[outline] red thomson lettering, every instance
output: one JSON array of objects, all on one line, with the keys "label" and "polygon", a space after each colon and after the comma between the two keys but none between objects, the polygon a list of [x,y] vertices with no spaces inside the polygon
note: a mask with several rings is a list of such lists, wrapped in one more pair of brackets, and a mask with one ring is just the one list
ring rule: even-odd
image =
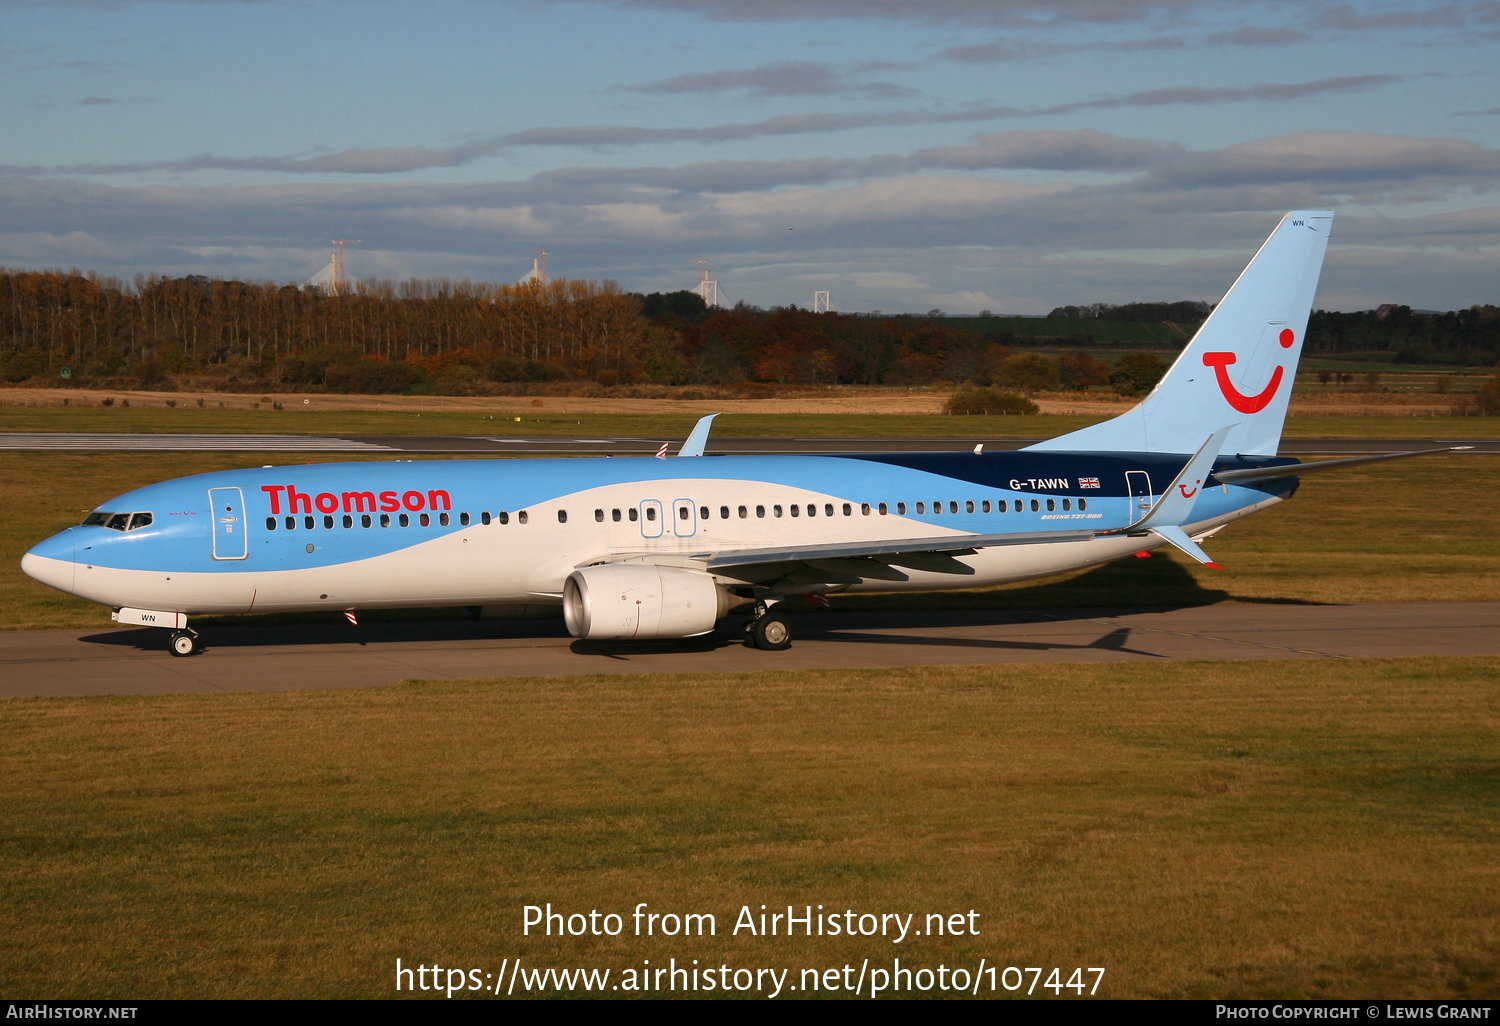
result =
[{"label": "red thomson lettering", "polygon": [[309,494],[296,491],[295,486],[286,485],[288,513],[312,513],[312,500]]},{"label": "red thomson lettering", "polygon": [[361,492],[343,492],[341,496],[343,512],[375,512],[377,507],[377,501],[374,493],[367,491]]},{"label": "red thomson lettering", "polygon": [[413,511],[417,511],[422,509],[424,505],[424,498],[421,492],[410,490],[402,494],[402,505],[408,510]]},{"label": "red thomson lettering", "polygon": [[398,510],[401,507],[395,491],[382,491],[380,494],[380,507],[382,511],[391,512]]},{"label": "red thomson lettering", "polygon": [[[434,510],[451,510],[451,503],[449,493],[445,490],[430,490],[427,494],[428,508]],[[439,507],[439,501],[441,501],[441,507]]]},{"label": "red thomson lettering", "polygon": [[261,486],[261,490],[268,494],[270,503],[270,511],[273,515],[280,513],[280,492],[287,486]]},{"label": "red thomson lettering", "polygon": [[332,513],[337,511],[339,507],[339,499],[331,493],[319,493],[314,499],[314,505],[320,513]]}]

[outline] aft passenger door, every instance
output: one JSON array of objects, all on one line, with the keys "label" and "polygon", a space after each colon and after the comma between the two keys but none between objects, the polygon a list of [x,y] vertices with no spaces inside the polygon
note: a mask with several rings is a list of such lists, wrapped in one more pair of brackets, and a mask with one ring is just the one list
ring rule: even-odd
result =
[{"label": "aft passenger door", "polygon": [[1127,490],[1130,496],[1130,522],[1141,520],[1154,504],[1154,494],[1148,472],[1143,471],[1126,471]]},{"label": "aft passenger door", "polygon": [[221,487],[208,489],[212,528],[212,557],[216,560],[241,560],[248,557],[248,540],[242,492],[239,487]]}]

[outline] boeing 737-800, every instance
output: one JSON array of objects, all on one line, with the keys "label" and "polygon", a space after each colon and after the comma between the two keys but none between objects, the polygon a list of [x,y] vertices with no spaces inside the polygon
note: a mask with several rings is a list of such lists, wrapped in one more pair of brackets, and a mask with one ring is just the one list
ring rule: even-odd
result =
[{"label": "boeing 737-800", "polygon": [[762,649],[786,648],[792,631],[774,606],[788,596],[844,591],[969,588],[1050,576],[1169,544],[1212,567],[1199,543],[1228,523],[1291,497],[1302,475],[1390,455],[1306,464],[1276,454],[1333,214],[1303,210],[1285,216],[1150,395],[1123,416],[1014,452],[838,455],[704,456],[711,417],[701,420],[676,457],[352,463],[223,471],[153,485],[110,499],[82,522],[35,546],[22,560],[24,572],[52,587],[114,608],[118,622],[170,628],[172,652],[189,656],[200,649],[189,616],[219,614],[437,606],[561,607],[570,633],[581,638],[679,638],[705,634],[735,605],[754,603],[746,640]]}]

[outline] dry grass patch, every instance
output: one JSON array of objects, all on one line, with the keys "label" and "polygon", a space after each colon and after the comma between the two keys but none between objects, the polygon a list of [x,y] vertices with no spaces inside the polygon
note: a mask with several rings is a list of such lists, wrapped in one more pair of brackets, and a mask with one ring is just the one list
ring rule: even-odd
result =
[{"label": "dry grass patch", "polygon": [[[0,790],[4,803],[0,968],[12,991],[38,997],[388,996],[395,959],[490,969],[519,954],[532,963],[622,968],[673,957],[734,966],[821,967],[901,955],[906,964],[1105,965],[1107,996],[1495,996],[1500,945],[1500,749],[1496,743],[1500,658],[974,667],[892,671],[425,682],[387,690],[4,701]],[[980,911],[980,938],[750,940],[726,935],[741,904],[877,911]],[[548,902],[565,909],[707,911],[718,915],[718,937],[668,940],[520,937],[520,906]]]}]

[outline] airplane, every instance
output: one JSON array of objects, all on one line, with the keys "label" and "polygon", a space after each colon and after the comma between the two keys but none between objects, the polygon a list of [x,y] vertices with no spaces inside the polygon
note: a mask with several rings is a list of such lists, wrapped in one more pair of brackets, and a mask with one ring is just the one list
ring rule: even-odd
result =
[{"label": "airplane", "polygon": [[701,419],[675,457],[343,463],[221,471],[168,481],[119,495],[24,554],[23,572],[54,588],[113,608],[116,622],[169,629],[169,652],[186,657],[203,650],[191,616],[329,610],[357,621],[357,611],[393,607],[472,607],[487,615],[562,614],[572,636],[587,639],[683,638],[709,634],[730,609],[751,604],[745,643],[773,652],[791,646],[792,626],[776,606],[789,597],[848,591],[923,591],[976,587],[1048,577],[1169,545],[1214,568],[1201,543],[1229,523],[1292,497],[1305,475],[1418,453],[1383,454],[1304,464],[1276,453],[1334,214],[1307,209],[1286,214],[1151,393],[1121,416],[1016,451],[738,456],[705,456],[712,416]]}]

